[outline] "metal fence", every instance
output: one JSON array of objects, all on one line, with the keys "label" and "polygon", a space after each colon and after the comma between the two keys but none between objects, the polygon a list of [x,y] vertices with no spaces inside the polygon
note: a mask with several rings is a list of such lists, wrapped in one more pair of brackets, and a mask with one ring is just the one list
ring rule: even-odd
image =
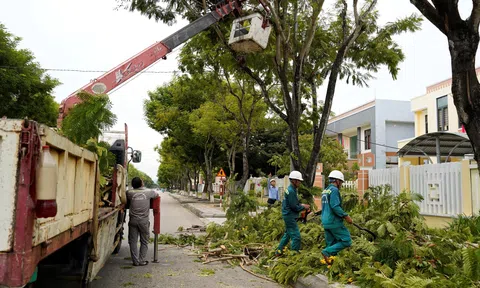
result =
[{"label": "metal fence", "polygon": [[369,186],[371,187],[375,186],[390,185],[393,193],[397,196],[400,192],[400,171],[398,167],[397,168],[377,169],[369,171]]},{"label": "metal fence", "polygon": [[456,216],[462,213],[462,202],[461,167],[461,163],[457,162],[455,163],[447,163],[427,165],[415,166],[410,166],[410,191],[421,194],[424,199],[419,205],[421,214],[425,215],[440,216]]},{"label": "metal fence", "polygon": [[342,190],[352,191],[356,191],[358,187],[358,180],[354,180],[356,181],[345,181],[342,186]]}]

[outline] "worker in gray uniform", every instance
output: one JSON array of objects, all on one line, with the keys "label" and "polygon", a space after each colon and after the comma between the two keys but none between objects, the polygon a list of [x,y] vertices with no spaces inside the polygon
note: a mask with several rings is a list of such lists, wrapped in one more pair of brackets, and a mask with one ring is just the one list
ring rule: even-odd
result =
[{"label": "worker in gray uniform", "polygon": [[[132,187],[134,188],[127,191],[127,198],[130,212],[129,213],[129,221],[128,225],[129,229],[128,237],[128,241],[130,248],[131,256],[134,266],[144,266],[149,263],[145,259],[147,255],[150,232],[149,209],[150,211],[150,200],[161,196],[156,191],[147,189],[143,186],[143,181],[138,177],[134,177],[132,180]],[[141,246],[139,255],[137,245],[139,235]]]}]

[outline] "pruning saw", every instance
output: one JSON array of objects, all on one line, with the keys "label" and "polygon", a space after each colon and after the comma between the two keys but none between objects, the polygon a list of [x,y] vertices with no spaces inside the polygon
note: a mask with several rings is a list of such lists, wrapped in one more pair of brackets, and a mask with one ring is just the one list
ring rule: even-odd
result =
[{"label": "pruning saw", "polygon": [[[296,222],[306,223],[315,217],[321,214],[321,210],[312,213],[312,210],[310,209],[306,209],[308,210],[304,210],[300,213],[300,217],[296,219],[298,221]],[[360,230],[361,230],[368,233],[369,234],[373,237],[373,240],[375,240],[377,236],[375,233],[355,223],[353,223],[351,224]]]}]

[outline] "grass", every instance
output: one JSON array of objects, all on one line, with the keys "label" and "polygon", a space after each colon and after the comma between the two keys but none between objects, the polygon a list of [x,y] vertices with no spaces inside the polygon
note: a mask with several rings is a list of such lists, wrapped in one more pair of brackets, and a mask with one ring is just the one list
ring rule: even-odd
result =
[{"label": "grass", "polygon": [[135,284],[131,282],[125,282],[127,283],[123,283],[122,286],[125,287],[134,286]]},{"label": "grass", "polygon": [[153,277],[152,274],[148,273],[146,273],[142,275],[144,278],[152,278]]}]

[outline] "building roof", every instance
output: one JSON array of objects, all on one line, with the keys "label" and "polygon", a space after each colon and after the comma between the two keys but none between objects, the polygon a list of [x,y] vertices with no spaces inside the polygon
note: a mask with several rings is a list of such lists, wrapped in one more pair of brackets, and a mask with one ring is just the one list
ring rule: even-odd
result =
[{"label": "building roof", "polygon": [[[429,86],[427,86],[426,91],[427,89],[427,94],[431,93],[437,90],[449,87],[452,85],[452,78],[451,78],[441,81]],[[476,70],[477,77],[479,76],[480,72],[480,67],[477,67]]]},{"label": "building roof", "polygon": [[[467,135],[463,133],[445,132],[436,132],[432,133],[424,134],[413,139],[409,142],[397,152],[400,157],[409,156],[441,156],[445,157],[450,156],[455,156],[460,157],[466,154],[473,154],[473,148]],[[440,155],[437,155],[437,143],[439,147]]]},{"label": "building roof", "polygon": [[375,100],[369,102],[345,112],[330,118],[328,121],[328,125],[329,124],[344,118],[355,114],[370,108],[375,106]]}]

